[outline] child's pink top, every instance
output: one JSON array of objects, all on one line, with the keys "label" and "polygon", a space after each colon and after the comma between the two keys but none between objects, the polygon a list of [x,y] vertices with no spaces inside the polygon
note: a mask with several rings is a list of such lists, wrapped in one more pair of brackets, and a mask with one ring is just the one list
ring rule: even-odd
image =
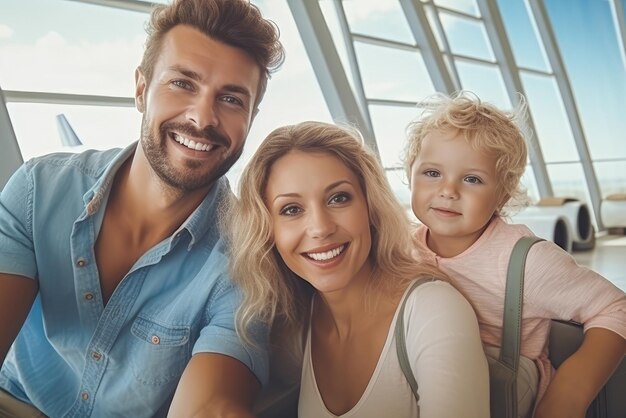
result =
[{"label": "child's pink top", "polygon": [[[551,319],[573,320],[584,324],[585,330],[596,327],[608,329],[626,338],[626,294],[599,274],[577,264],[571,255],[549,240],[532,245],[528,255],[525,268],[521,351],[522,355],[534,360],[538,368],[540,379],[537,400],[543,395],[552,377],[554,371],[548,359],[548,334]],[[470,248],[455,257],[445,258],[438,256],[426,246],[428,228],[422,225],[415,232],[415,240],[419,254],[424,261],[435,265],[451,277],[452,282],[474,307],[478,319],[482,341],[486,344],[500,347],[506,275],[509,259],[514,245],[520,237],[534,235],[525,225],[511,225],[495,217],[483,234]]]}]

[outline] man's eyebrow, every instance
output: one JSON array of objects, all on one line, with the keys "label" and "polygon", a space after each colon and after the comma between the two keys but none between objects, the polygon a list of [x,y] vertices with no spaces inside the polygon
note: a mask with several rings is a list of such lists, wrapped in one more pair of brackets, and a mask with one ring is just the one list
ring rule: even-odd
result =
[{"label": "man's eyebrow", "polygon": [[247,98],[251,97],[251,92],[246,88],[242,86],[238,85],[229,84],[222,87],[222,90],[232,93],[237,93],[246,96]]},{"label": "man's eyebrow", "polygon": [[194,71],[188,69],[179,65],[174,65],[167,68],[171,71],[177,72],[187,77],[197,81],[200,81],[202,77],[201,78],[200,74]]}]

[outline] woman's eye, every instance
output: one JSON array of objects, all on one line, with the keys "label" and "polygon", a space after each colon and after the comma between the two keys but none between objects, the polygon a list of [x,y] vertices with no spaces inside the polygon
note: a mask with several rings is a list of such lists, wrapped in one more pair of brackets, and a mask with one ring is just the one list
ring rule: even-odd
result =
[{"label": "woman's eye", "polygon": [[473,176],[469,176],[465,178],[465,181],[471,184],[480,184],[484,183],[482,181],[479,177]]},{"label": "woman's eye", "polygon": [[424,173],[425,176],[430,177],[439,177],[440,173],[434,170],[426,170]]},{"label": "woman's eye", "polygon": [[293,206],[288,206],[283,208],[279,213],[281,214],[279,215],[290,216],[294,216],[300,213],[301,211],[300,207],[295,206],[291,205]]},{"label": "woman's eye", "polygon": [[350,200],[350,196],[346,193],[339,193],[332,196],[331,197],[329,201],[329,204],[340,204],[348,202]]}]

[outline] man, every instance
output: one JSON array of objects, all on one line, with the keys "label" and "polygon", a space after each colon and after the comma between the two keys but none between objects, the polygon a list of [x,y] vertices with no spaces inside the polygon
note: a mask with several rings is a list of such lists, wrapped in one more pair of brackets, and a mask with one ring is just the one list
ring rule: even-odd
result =
[{"label": "man", "polygon": [[145,417],[168,414],[175,417],[248,416],[251,403],[267,375],[266,328],[255,328],[256,347],[242,344],[235,331],[234,314],[239,298],[227,275],[227,260],[217,227],[217,213],[221,203],[231,196],[225,174],[239,157],[271,71],[280,65],[284,56],[276,28],[245,0],[175,0],[170,6],[158,6],[152,13],[144,57],[136,73],[136,108],[143,114],[140,141],[123,150],[89,151],[82,154],[54,154],[29,161],[16,172],[0,195],[0,380],[0,412],[14,407],[38,410],[50,417]]}]

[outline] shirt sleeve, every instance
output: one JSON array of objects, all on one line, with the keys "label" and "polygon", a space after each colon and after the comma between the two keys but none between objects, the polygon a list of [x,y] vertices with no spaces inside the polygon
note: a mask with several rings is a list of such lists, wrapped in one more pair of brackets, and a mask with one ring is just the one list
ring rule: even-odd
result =
[{"label": "shirt sleeve", "polygon": [[426,418],[464,417],[469,418],[489,417],[489,375],[487,362],[482,348],[476,316],[470,305],[457,290],[447,283],[439,281],[420,285],[409,297],[405,310],[407,342],[407,350],[412,369],[418,384],[420,416]]},{"label": "shirt sleeve", "polygon": [[525,303],[529,303],[547,318],[566,320],[573,320],[584,324],[585,331],[590,328],[598,327],[608,329],[626,338],[626,294],[601,275],[583,266],[579,266],[570,254],[551,242],[543,242],[533,245],[528,255],[525,271]]},{"label": "shirt sleeve", "polygon": [[264,387],[267,383],[269,378],[269,330],[266,324],[258,322],[248,325],[248,331],[254,344],[248,345],[238,335],[235,325],[235,314],[242,296],[226,276],[216,287],[211,296],[208,305],[208,323],[201,331],[193,349],[193,354],[207,352],[223,354],[239,360],[249,368]]},{"label": "shirt sleeve", "polygon": [[24,164],[14,173],[0,193],[0,272],[24,276],[36,279],[37,271],[32,232],[33,190],[32,180],[29,174],[28,166]]}]

